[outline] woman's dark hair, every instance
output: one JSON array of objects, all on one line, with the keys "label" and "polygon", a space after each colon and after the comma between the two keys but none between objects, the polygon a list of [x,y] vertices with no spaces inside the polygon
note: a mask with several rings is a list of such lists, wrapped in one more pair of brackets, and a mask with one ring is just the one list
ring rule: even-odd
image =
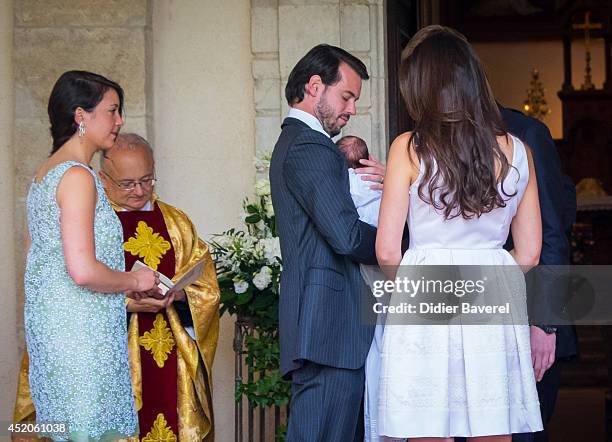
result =
[{"label": "woman's dark hair", "polygon": [[[408,112],[415,125],[409,142],[414,148],[418,158],[424,163],[423,176],[418,188],[419,197],[443,212],[446,220],[460,216],[466,220],[505,206],[505,201],[497,187],[500,181],[502,193],[509,197],[503,188],[503,181],[511,167],[497,141],[496,136],[506,136],[505,127],[482,66],[475,52],[463,35],[449,28],[435,25],[424,28],[417,32],[404,51],[399,71],[400,87]],[[499,176],[495,171],[497,161],[500,165]],[[425,197],[425,185],[429,186]]]},{"label": "woman's dark hair", "polygon": [[108,89],[114,89],[119,97],[119,113],[123,115],[123,102],[124,92],[120,85],[100,75],[85,71],[67,71],[59,77],[52,90],[48,105],[48,114],[51,125],[50,129],[53,140],[53,146],[51,154],[55,153],[76,131],[78,127],[74,118],[76,109],[80,107],[90,113],[99,103]]},{"label": "woman's dark hair", "polygon": [[366,67],[362,61],[348,52],[341,48],[325,44],[321,44],[314,47],[295,65],[290,74],[285,89],[285,96],[290,106],[300,102],[304,99],[304,88],[313,75],[319,75],[322,81],[326,86],[336,84],[341,78],[339,71],[339,66],[342,61],[349,66],[364,80],[368,80],[369,76]]}]

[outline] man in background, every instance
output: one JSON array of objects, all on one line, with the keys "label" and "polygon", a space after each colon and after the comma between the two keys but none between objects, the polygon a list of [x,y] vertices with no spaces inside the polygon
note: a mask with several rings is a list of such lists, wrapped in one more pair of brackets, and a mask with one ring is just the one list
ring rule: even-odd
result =
[{"label": "man in background", "polygon": [[[530,147],[537,178],[538,190],[542,221],[542,246],[540,260],[540,266],[562,266],[570,264],[570,247],[568,235],[576,215],[576,190],[570,179],[562,174],[559,156],[554,142],[549,130],[545,124],[518,111],[499,106],[508,131],[519,138]],[[546,427],[553,414],[560,382],[561,365],[563,360],[577,355],[577,338],[574,326],[538,322],[530,327],[532,355],[537,382],[537,388],[545,431],[531,434],[527,433],[513,435],[513,442],[548,442]],[[561,310],[564,299],[564,288],[555,283],[555,267],[550,267],[542,272],[545,276],[532,304],[535,310],[534,315],[537,321]],[[510,237],[506,249],[512,249],[512,241]]]}]

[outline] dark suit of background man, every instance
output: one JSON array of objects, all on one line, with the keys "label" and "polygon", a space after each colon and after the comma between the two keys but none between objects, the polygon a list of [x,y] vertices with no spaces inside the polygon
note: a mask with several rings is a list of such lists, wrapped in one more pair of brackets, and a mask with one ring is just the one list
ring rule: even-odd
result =
[{"label": "dark suit of background man", "polygon": [[[518,111],[500,108],[508,131],[530,146],[536,171],[542,220],[543,235],[540,265],[567,265],[570,261],[570,247],[567,235],[575,219],[576,209],[576,197],[575,188],[570,179],[562,174],[557,150],[549,130],[542,122],[524,115]],[[575,356],[577,352],[576,334],[574,327],[569,325],[555,327],[551,324],[539,324],[531,327],[531,336],[532,354],[541,359],[546,359],[546,353],[552,351],[551,359],[555,362],[546,371],[543,377],[537,384],[538,393],[541,406],[542,418],[545,428],[553,413],[560,381],[560,364],[562,360]],[[536,317],[546,317],[544,310],[554,311],[559,309],[561,290],[550,281],[544,281],[543,289],[536,293],[535,304],[539,311]],[[513,442],[526,442],[531,441],[544,442],[548,439],[546,431],[533,434],[521,434],[513,435]]]},{"label": "dark suit of background man", "polygon": [[[310,50],[294,67],[289,77],[285,93],[290,109],[272,156],[270,171],[271,191],[283,260],[279,311],[280,327],[281,373],[292,380],[292,400],[286,441],[351,441],[361,439],[360,408],[364,385],[364,365],[373,335],[373,327],[361,324],[359,295],[364,287],[357,263],[375,263],[375,229],[360,221],[349,193],[349,181],[346,162],[331,140],[356,112],[355,104],[361,92],[361,81],[369,78],[365,65],[346,51],[329,45],[319,45]],[[369,174],[372,181],[382,182],[385,168],[375,161],[370,161],[364,171]]]},{"label": "dark suit of background man", "polygon": [[[539,120],[526,116],[518,111],[499,107],[508,131],[518,137],[531,148],[536,173],[542,221],[542,248],[539,264],[548,266],[567,265],[570,261],[570,249],[568,234],[575,219],[576,209],[576,197],[575,188],[569,177],[562,174],[557,150],[548,128]],[[535,358],[534,371],[538,379],[537,388],[545,431],[535,433],[512,434],[512,442],[548,442],[546,427],[552,416],[554,409],[560,382],[560,365],[563,359],[569,359],[577,354],[577,340],[574,326],[559,326],[541,323],[530,327],[532,354]],[[558,311],[563,299],[564,291],[550,278],[546,278],[538,287],[538,291],[532,302],[536,308],[535,315],[536,319],[548,316],[548,312]],[[504,247],[509,250],[513,248],[511,237]],[[456,442],[465,442],[464,438],[456,438]]]}]

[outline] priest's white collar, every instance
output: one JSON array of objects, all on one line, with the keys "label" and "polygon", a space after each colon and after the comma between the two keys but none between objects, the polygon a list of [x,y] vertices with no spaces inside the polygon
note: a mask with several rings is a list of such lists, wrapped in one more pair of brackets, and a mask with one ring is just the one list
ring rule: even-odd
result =
[{"label": "priest's white collar", "polygon": [[331,138],[327,132],[323,128],[319,120],[313,115],[307,112],[294,108],[290,108],[287,117],[290,118],[294,118],[300,120],[314,130],[320,132],[329,138]]},{"label": "priest's white collar", "polygon": [[[153,204],[151,201],[149,201],[138,211],[151,211],[154,209]],[[120,206],[120,211],[122,212],[133,211]]]}]

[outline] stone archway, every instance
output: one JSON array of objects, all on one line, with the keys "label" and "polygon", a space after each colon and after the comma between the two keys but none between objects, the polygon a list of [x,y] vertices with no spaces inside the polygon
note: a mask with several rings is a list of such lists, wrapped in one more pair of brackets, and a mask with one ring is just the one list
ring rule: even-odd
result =
[{"label": "stone archway", "polygon": [[284,85],[293,66],[310,48],[321,42],[340,46],[356,55],[368,66],[371,80],[364,82],[361,98],[357,105],[357,114],[343,131],[363,138],[377,158],[384,160],[389,143],[386,127],[386,77],[384,19],[384,1],[378,0],[251,0],[251,35],[253,76],[254,80],[256,146],[257,152],[268,151],[272,149],[280,132],[280,124],[287,112],[288,107],[284,99]]}]

